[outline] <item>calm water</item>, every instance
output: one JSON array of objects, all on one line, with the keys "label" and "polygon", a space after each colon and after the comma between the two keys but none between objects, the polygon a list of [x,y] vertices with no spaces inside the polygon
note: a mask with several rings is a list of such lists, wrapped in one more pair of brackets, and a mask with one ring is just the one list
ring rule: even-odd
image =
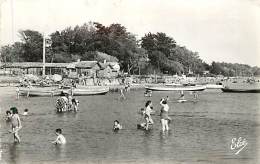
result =
[{"label": "calm water", "polygon": [[[103,96],[98,96],[78,97],[80,104],[78,113],[69,113],[59,114],[55,113],[54,108],[55,102],[57,97],[53,98],[46,97],[22,98],[19,100],[15,100],[14,93],[9,92],[6,96],[1,98],[1,117],[3,117],[5,110],[13,106],[17,106],[21,113],[25,108],[29,108],[30,116],[21,116],[23,128],[20,132],[22,142],[19,144],[13,144],[13,138],[7,131],[9,126],[1,119],[1,149],[2,163],[61,163],[65,162],[70,163],[85,163],[84,161],[99,163],[112,163],[116,162],[123,163],[127,162],[178,163],[257,163],[259,151],[258,141],[259,121],[259,104],[260,94],[235,94],[223,93],[219,91],[205,91],[200,93],[199,102],[176,103],[175,99],[180,95],[176,93],[162,92],[154,92],[152,98],[147,98],[143,96],[143,90],[139,91],[130,91],[126,96],[128,100],[122,101],[118,100],[118,93],[109,93]],[[152,100],[154,108],[158,111],[153,117],[155,123],[151,131],[136,130],[136,125],[140,120],[140,115],[137,114],[137,110],[141,108],[148,99]],[[168,133],[161,133],[160,128],[159,115],[159,99],[168,95],[171,99],[169,103],[170,109],[170,115],[173,120]],[[231,139],[241,137],[246,138],[248,145],[237,155],[230,149]],[[50,144],[56,137],[54,130],[57,128],[62,128],[67,141],[66,146],[57,146]],[[117,133],[112,132],[112,126],[115,119],[120,121],[124,129]],[[187,93],[185,98],[192,99],[192,96]]]}]

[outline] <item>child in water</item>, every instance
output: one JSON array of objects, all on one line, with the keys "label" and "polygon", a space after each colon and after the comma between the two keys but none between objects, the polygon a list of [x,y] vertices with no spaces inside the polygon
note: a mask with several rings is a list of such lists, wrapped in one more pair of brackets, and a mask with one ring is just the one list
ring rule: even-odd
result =
[{"label": "child in water", "polygon": [[55,144],[66,144],[66,138],[62,135],[62,131],[59,127],[58,129],[56,129],[55,133],[57,136],[56,140],[51,143]]},{"label": "child in water", "polygon": [[[137,127],[140,128],[145,128],[146,126],[146,119],[144,123],[142,120],[142,123],[138,124]],[[143,119],[145,118],[143,117],[145,114],[145,109],[143,108],[141,108],[140,113],[141,114]]]},{"label": "child in water", "polygon": [[115,131],[122,129],[122,127],[117,119],[116,121],[115,119],[113,129]]},{"label": "child in water", "polygon": [[25,109],[23,115],[23,116],[27,116],[28,114],[28,109]]},{"label": "child in water", "polygon": [[12,116],[11,111],[7,110],[6,113],[5,119],[7,122],[11,121]]},{"label": "child in water", "polygon": [[16,142],[20,143],[20,138],[18,134],[18,132],[22,127],[20,118],[18,114],[18,111],[16,107],[12,107],[10,110],[12,111],[11,124],[12,130],[8,132],[10,132],[13,133],[14,137],[14,142]]},{"label": "child in water", "polygon": [[78,110],[79,101],[77,99],[73,98],[72,101],[72,105],[74,112],[77,112]]}]

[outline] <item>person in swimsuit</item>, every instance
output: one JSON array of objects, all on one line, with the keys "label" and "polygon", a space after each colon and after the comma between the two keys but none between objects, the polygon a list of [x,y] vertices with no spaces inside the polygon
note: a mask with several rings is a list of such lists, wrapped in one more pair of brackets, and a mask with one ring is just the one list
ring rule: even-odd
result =
[{"label": "person in swimsuit", "polygon": [[12,115],[11,111],[7,110],[6,113],[6,115],[4,119],[7,121],[5,122],[10,122],[12,117]]},{"label": "person in swimsuit", "polygon": [[77,99],[73,98],[72,101],[72,107],[74,111],[75,112],[79,111],[78,110],[79,101]]},{"label": "person in swimsuit", "polygon": [[64,112],[68,110],[68,98],[67,97],[69,96],[65,97],[67,96],[63,96],[60,98],[64,100],[62,101],[66,102],[64,103],[64,107],[62,108],[60,112]]},{"label": "person in swimsuit", "polygon": [[13,133],[14,137],[14,142],[16,142],[20,143],[20,138],[18,134],[18,132],[22,127],[20,118],[18,114],[18,109],[16,107],[12,107],[10,110],[12,111],[11,124],[11,128],[13,129],[9,132]]},{"label": "person in swimsuit", "polygon": [[56,128],[55,133],[57,136],[56,140],[51,143],[56,144],[66,144],[66,138],[62,135],[62,131],[59,127],[59,129],[57,129]]},{"label": "person in swimsuit", "polygon": [[193,96],[196,101],[198,98],[198,91],[193,91]]},{"label": "person in swimsuit", "polygon": [[122,127],[119,122],[120,121],[116,120],[114,122],[113,129],[114,131],[118,131],[118,130],[122,129]]},{"label": "person in swimsuit", "polygon": [[152,102],[149,100],[148,100],[145,105],[145,112],[144,117],[146,121],[146,127],[145,127],[147,131],[149,127],[149,124],[153,124],[154,123],[151,117],[151,112],[154,111],[150,108],[152,108]]},{"label": "person in swimsuit", "polygon": [[71,111],[73,106],[72,102],[72,98],[73,99],[71,95],[68,94],[67,97],[68,100],[67,111]]},{"label": "person in swimsuit", "polygon": [[160,104],[162,106],[160,116],[162,128],[163,133],[166,129],[167,132],[169,129],[168,123],[170,119],[168,115],[169,107],[166,100],[165,99],[161,99]]},{"label": "person in swimsuit", "polygon": [[120,95],[119,100],[125,100],[126,98],[124,94],[124,92],[122,88],[120,90]]},{"label": "person in swimsuit", "polygon": [[180,97],[177,99],[181,100],[185,100],[184,91],[180,91]]}]

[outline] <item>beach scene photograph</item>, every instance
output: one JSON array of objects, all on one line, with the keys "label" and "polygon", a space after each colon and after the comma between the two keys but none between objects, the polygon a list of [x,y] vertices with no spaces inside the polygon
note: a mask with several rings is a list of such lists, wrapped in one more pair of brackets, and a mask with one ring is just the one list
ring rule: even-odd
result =
[{"label": "beach scene photograph", "polygon": [[260,164],[260,0],[254,0],[96,0],[0,0],[0,164],[148,164]]}]

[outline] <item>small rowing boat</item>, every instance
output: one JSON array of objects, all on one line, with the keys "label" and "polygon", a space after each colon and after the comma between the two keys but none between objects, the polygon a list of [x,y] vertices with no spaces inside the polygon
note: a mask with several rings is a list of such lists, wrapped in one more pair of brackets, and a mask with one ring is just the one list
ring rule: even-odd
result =
[{"label": "small rowing boat", "polygon": [[157,91],[202,91],[206,89],[206,86],[201,85],[198,85],[194,86],[183,86],[179,87],[167,86],[148,86],[144,87],[148,90]]},{"label": "small rowing boat", "polygon": [[63,92],[72,94],[74,96],[80,96],[97,95],[103,95],[107,93],[108,91],[109,93],[109,87],[103,86],[77,86],[77,88],[73,88],[69,90],[63,90]]},{"label": "small rowing boat", "polygon": [[235,89],[225,88],[220,89],[224,92],[237,93],[260,93],[260,89]]},{"label": "small rowing boat", "polygon": [[28,96],[26,97],[33,96],[57,96],[61,94],[61,91],[55,88],[51,87],[28,87],[30,88],[26,87],[19,87],[17,90],[18,97],[20,95]]}]

